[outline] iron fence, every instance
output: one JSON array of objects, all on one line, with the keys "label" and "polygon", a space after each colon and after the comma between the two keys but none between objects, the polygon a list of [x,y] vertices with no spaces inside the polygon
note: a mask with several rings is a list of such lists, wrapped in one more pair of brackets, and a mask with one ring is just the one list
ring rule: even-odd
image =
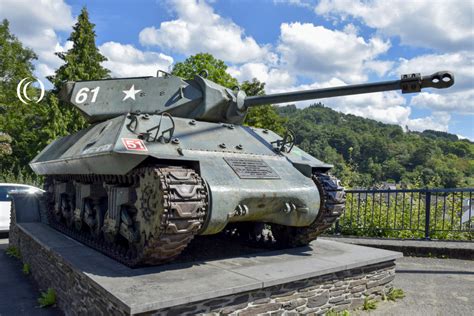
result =
[{"label": "iron fence", "polygon": [[472,207],[474,188],[457,189],[418,189],[410,190],[406,189],[394,190],[357,189],[347,190],[346,211],[336,223],[332,230],[336,234],[359,236],[396,238],[429,239],[460,240],[472,240],[474,236],[474,211]]}]

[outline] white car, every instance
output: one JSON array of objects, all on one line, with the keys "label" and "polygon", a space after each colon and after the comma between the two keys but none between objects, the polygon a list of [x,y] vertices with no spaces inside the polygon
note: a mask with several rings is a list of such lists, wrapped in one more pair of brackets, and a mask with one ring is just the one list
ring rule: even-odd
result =
[{"label": "white car", "polygon": [[33,194],[39,192],[43,192],[43,190],[33,186],[21,184],[7,183],[0,183],[0,233],[8,232],[10,224],[11,199],[10,194],[12,192],[25,192]]}]

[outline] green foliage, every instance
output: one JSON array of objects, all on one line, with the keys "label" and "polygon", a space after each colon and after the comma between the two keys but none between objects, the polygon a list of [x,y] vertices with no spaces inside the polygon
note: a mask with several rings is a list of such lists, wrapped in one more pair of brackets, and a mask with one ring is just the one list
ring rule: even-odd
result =
[{"label": "green foliage", "polygon": [[[19,82],[24,78],[32,78],[33,66],[33,61],[37,58],[33,51],[27,48],[23,47],[22,43],[12,34],[10,33],[8,20],[4,20],[0,25],[0,104],[1,108],[0,123],[0,172],[3,176],[5,172],[15,173],[19,173],[21,168],[24,168],[27,157],[31,157],[36,150],[37,138],[33,135],[37,117],[35,111],[39,104],[25,105],[18,100],[16,93],[16,88]],[[37,92],[36,88],[30,86],[27,91],[28,95],[32,96]]]},{"label": "green foliage", "polygon": [[393,287],[389,289],[389,290],[385,295],[386,299],[392,301],[396,301],[397,299],[401,299],[405,297],[405,294],[403,290],[399,288],[393,288]]},{"label": "green foliage", "polygon": [[[347,194],[346,203],[346,209],[343,215],[339,220],[339,230],[343,235],[415,239],[425,238],[425,194],[397,194],[393,193],[359,194]],[[458,232],[462,229],[467,230],[461,223],[461,206],[462,202],[460,193],[446,195],[440,194],[431,194],[430,231],[430,236],[434,239],[465,240],[474,240],[474,232]]]},{"label": "green foliage", "polygon": [[179,62],[175,64],[172,70],[172,74],[187,79],[193,79],[195,75],[200,73],[205,70],[209,73],[207,79],[211,80],[223,86],[231,89],[238,86],[238,81],[226,72],[228,66],[223,61],[215,58],[210,53],[199,53],[189,57],[183,62]]},{"label": "green foliage", "polygon": [[288,119],[288,126],[296,133],[297,145],[317,158],[334,165],[333,173],[340,178],[346,187],[373,187],[384,181],[391,181],[410,188],[431,187],[468,187],[474,185],[474,144],[467,140],[458,140],[456,135],[440,132],[428,131],[423,133],[415,132],[405,132],[398,126],[386,124],[348,114],[343,114],[325,107],[321,103],[302,109],[298,109],[294,106],[289,106],[277,108],[278,113]]},{"label": "green foliage", "polygon": [[247,96],[251,96],[264,95],[265,93],[265,84],[264,82],[260,82],[258,79],[254,78],[253,77],[252,81],[245,81],[240,85],[240,89],[244,91],[245,92]]},{"label": "green foliage", "polygon": [[364,302],[362,308],[363,310],[367,311],[371,310],[375,310],[377,308],[377,304],[375,300],[372,300],[368,298],[370,297],[365,297]]},{"label": "green foliage", "polygon": [[[271,130],[280,135],[284,135],[286,131],[285,125],[288,120],[280,115],[279,115],[275,107],[270,105],[264,105],[262,106],[252,107],[248,112],[244,123],[245,125],[268,129]],[[262,95],[265,94],[265,83],[260,82],[255,78],[251,81],[244,81],[240,87],[246,94],[248,96]]]},{"label": "green foliage", "polygon": [[65,62],[56,72],[55,75],[50,78],[56,89],[60,89],[62,84],[66,81],[95,80],[108,78],[110,71],[99,64],[108,60],[102,55],[96,45],[95,40],[96,35],[94,29],[95,25],[89,21],[89,16],[86,8],[84,7],[81,12],[70,36],[67,40],[72,41],[73,45],[71,49],[64,53],[55,54]]},{"label": "green foliage", "polygon": [[12,153],[11,144],[12,140],[11,136],[5,133],[1,132],[0,133],[0,158],[4,156],[11,155]]},{"label": "green foliage", "polygon": [[41,188],[43,185],[43,177],[34,175],[31,170],[27,170],[23,168],[19,168],[17,172],[13,172],[12,170],[7,170],[1,171],[0,176],[0,183],[16,183],[32,185]]},{"label": "green foliage", "polygon": [[420,134],[426,137],[434,138],[434,139],[439,138],[446,139],[444,140],[456,141],[459,139],[456,135],[445,132],[432,130],[425,130]]},{"label": "green foliage", "polygon": [[41,308],[43,308],[51,306],[55,304],[56,302],[56,293],[54,289],[52,288],[47,288],[49,289],[45,292],[41,292],[41,296],[38,299],[38,303],[39,303]]},{"label": "green foliage", "polygon": [[253,126],[255,127],[269,129],[282,136],[284,135],[287,129],[284,126],[287,120],[279,115],[273,106],[269,105],[265,105],[256,107],[250,109],[246,117],[245,121],[245,125]]},{"label": "green foliage", "polygon": [[26,263],[24,263],[22,269],[23,274],[25,275],[29,275],[31,272],[31,268],[30,264]]},{"label": "green foliage", "polygon": [[32,62],[33,60],[37,59],[36,54],[30,49],[23,47],[22,43],[12,34],[10,33],[8,20],[4,19],[0,25],[0,105],[8,107],[21,104],[17,98],[16,93],[16,87],[19,81],[26,77],[31,77],[34,69]]},{"label": "green foliage", "polygon": [[[89,21],[89,16],[86,8],[84,7],[81,12],[70,36],[68,40],[73,42],[73,47],[66,52],[55,53],[57,56],[64,61],[64,64],[56,70],[55,75],[48,78],[54,85],[56,94],[59,91],[63,83],[67,81],[96,80],[107,78],[111,72],[100,64],[108,59],[100,53],[96,45],[95,40],[96,35],[94,29],[95,25]],[[56,120],[52,121],[52,130],[57,129],[57,125],[60,124],[65,128],[58,131],[62,134],[73,133],[87,126],[85,119],[75,107],[69,104],[62,104],[61,102],[60,107],[61,116]],[[49,99],[50,104],[58,101]]]},{"label": "green foliage", "polygon": [[[226,72],[227,66],[223,61],[215,58],[211,54],[205,53],[199,53],[188,58],[183,62],[178,63],[173,67],[172,74],[179,76],[185,79],[191,79],[204,70],[208,70],[208,76],[207,78],[225,87],[232,89],[238,87],[238,81]],[[268,105],[251,108],[246,117],[245,123],[246,125],[269,129],[281,135],[287,130],[283,127],[287,120],[279,115],[273,106]],[[261,95],[265,93],[265,83],[260,82],[255,78],[251,81],[244,81],[240,87],[248,96]]]},{"label": "green foliage", "polygon": [[17,247],[13,246],[9,246],[5,251],[8,256],[18,259],[21,259],[21,255],[20,251]]},{"label": "green foliage", "polygon": [[[55,90],[48,92],[42,102],[25,105],[18,100],[16,94],[16,86],[21,79],[27,77],[32,77],[33,63],[36,56],[32,51],[26,48],[9,32],[7,20],[0,25],[0,76],[0,104],[4,110],[5,114],[0,116],[0,132],[11,136],[11,155],[0,155],[0,170],[3,181],[38,184],[43,180],[33,174],[27,164],[45,147],[56,138],[78,131],[87,125],[83,117],[73,106],[60,103],[56,95],[64,81],[73,80],[95,80],[109,77],[109,71],[99,64],[107,59],[101,55],[95,44],[94,24],[89,22],[87,10],[83,8],[69,38],[73,43],[72,48],[66,52],[57,54],[65,63],[56,71],[55,75],[49,78],[55,86]],[[37,88],[30,87],[29,95],[33,95]],[[0,141],[0,148],[6,147],[5,142]]]}]

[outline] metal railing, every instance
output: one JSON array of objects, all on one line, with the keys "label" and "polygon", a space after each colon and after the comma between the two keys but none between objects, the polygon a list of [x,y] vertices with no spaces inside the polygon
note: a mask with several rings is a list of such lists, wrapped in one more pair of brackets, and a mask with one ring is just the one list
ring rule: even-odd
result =
[{"label": "metal railing", "polygon": [[357,189],[347,190],[346,207],[345,212],[335,224],[331,231],[336,234],[359,236],[394,238],[429,239],[460,240],[474,240],[474,210],[472,206],[474,195],[474,188],[457,189],[417,189],[411,190],[405,189],[387,190]]}]

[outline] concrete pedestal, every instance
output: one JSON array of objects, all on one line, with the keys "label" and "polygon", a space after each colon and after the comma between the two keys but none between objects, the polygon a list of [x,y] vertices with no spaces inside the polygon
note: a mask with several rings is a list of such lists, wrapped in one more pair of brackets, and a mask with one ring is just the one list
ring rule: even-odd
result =
[{"label": "concrete pedestal", "polygon": [[[354,308],[363,304],[365,296],[376,298],[389,288],[395,275],[394,260],[402,255],[396,252],[340,243],[321,239],[314,242],[308,247],[279,251],[264,252],[227,259],[200,261],[137,269],[131,269],[56,231],[43,223],[34,221],[12,223],[12,245],[20,249],[23,261],[30,264],[32,274],[42,289],[55,288],[59,306],[67,314],[158,314],[179,315],[217,312],[223,314],[255,315],[260,313],[275,312],[282,314],[322,313],[331,309],[340,310]],[[26,212],[17,206],[16,213]],[[17,217],[12,213],[12,220]]]}]

